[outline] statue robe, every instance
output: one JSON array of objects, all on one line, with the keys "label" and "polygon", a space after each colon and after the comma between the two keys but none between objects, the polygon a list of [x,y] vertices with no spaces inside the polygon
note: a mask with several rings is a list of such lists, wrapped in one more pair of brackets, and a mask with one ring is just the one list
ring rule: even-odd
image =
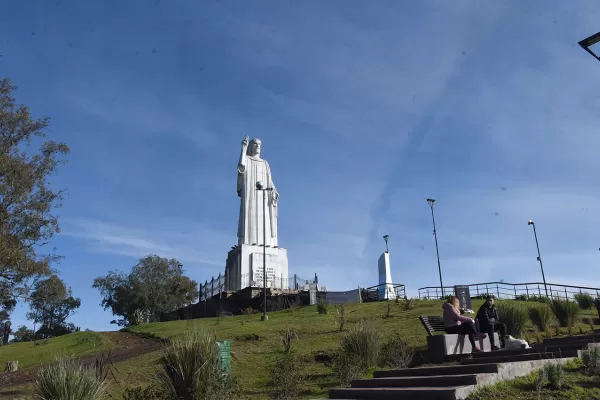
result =
[{"label": "statue robe", "polygon": [[266,200],[266,246],[278,246],[277,233],[277,204],[279,196],[274,186],[269,166],[267,161],[255,156],[246,155],[244,164],[238,164],[238,172],[237,191],[240,198],[240,210],[238,228],[238,244],[257,245],[264,245],[263,232],[263,190],[256,190],[256,183],[261,182],[268,188],[273,188],[273,190],[265,192]]}]

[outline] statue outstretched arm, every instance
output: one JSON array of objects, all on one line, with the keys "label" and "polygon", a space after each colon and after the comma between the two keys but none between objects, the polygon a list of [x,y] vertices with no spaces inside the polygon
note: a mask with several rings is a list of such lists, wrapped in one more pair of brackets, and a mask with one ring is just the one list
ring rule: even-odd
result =
[{"label": "statue outstretched arm", "polygon": [[242,146],[239,163],[238,164],[238,173],[244,173],[245,171],[246,164],[247,150],[249,142],[249,137],[247,136],[243,139],[242,144]]},{"label": "statue outstretched arm", "polygon": [[240,195],[244,185],[245,184],[244,175],[246,169],[246,165],[247,149],[249,141],[249,137],[247,135],[242,142],[242,146],[239,163],[238,164],[238,172],[237,187],[237,191],[238,195]]}]

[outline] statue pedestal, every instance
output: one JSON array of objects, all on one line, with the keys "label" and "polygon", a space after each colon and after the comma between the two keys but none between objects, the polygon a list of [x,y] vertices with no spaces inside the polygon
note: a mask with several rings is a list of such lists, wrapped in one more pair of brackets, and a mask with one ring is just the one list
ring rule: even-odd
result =
[{"label": "statue pedestal", "polygon": [[389,252],[384,252],[379,259],[378,263],[379,275],[378,300],[390,300],[396,298],[396,294],[393,287],[390,268]]},{"label": "statue pedestal", "polygon": [[229,251],[226,264],[226,291],[237,291],[245,288],[249,286],[256,287],[263,287],[263,251],[266,252],[266,265],[267,287],[279,289],[288,289],[288,266],[287,249],[278,247],[271,247],[267,246],[265,250],[262,245],[250,245],[242,244]]}]

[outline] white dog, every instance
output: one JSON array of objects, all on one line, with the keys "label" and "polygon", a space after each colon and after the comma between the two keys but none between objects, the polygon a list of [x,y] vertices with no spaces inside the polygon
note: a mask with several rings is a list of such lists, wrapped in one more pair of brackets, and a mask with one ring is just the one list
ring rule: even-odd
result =
[{"label": "white dog", "polygon": [[520,339],[513,338],[511,335],[507,335],[505,339],[505,346],[503,350],[512,350],[525,349],[529,349],[530,347],[527,341]]}]

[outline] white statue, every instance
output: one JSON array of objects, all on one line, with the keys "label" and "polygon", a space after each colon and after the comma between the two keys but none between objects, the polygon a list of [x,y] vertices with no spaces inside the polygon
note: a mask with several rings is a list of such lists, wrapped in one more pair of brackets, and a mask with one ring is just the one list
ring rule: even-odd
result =
[{"label": "white statue", "polygon": [[[279,195],[274,185],[268,162],[260,158],[261,146],[261,140],[256,138],[251,140],[246,136],[242,142],[241,156],[238,167],[237,194],[241,198],[238,231],[238,244],[278,246],[277,231],[277,206]],[[261,183],[263,188],[271,189],[266,191],[266,221],[263,220],[263,190],[257,190],[257,182]],[[263,239],[263,225],[266,222],[266,244]]]}]

